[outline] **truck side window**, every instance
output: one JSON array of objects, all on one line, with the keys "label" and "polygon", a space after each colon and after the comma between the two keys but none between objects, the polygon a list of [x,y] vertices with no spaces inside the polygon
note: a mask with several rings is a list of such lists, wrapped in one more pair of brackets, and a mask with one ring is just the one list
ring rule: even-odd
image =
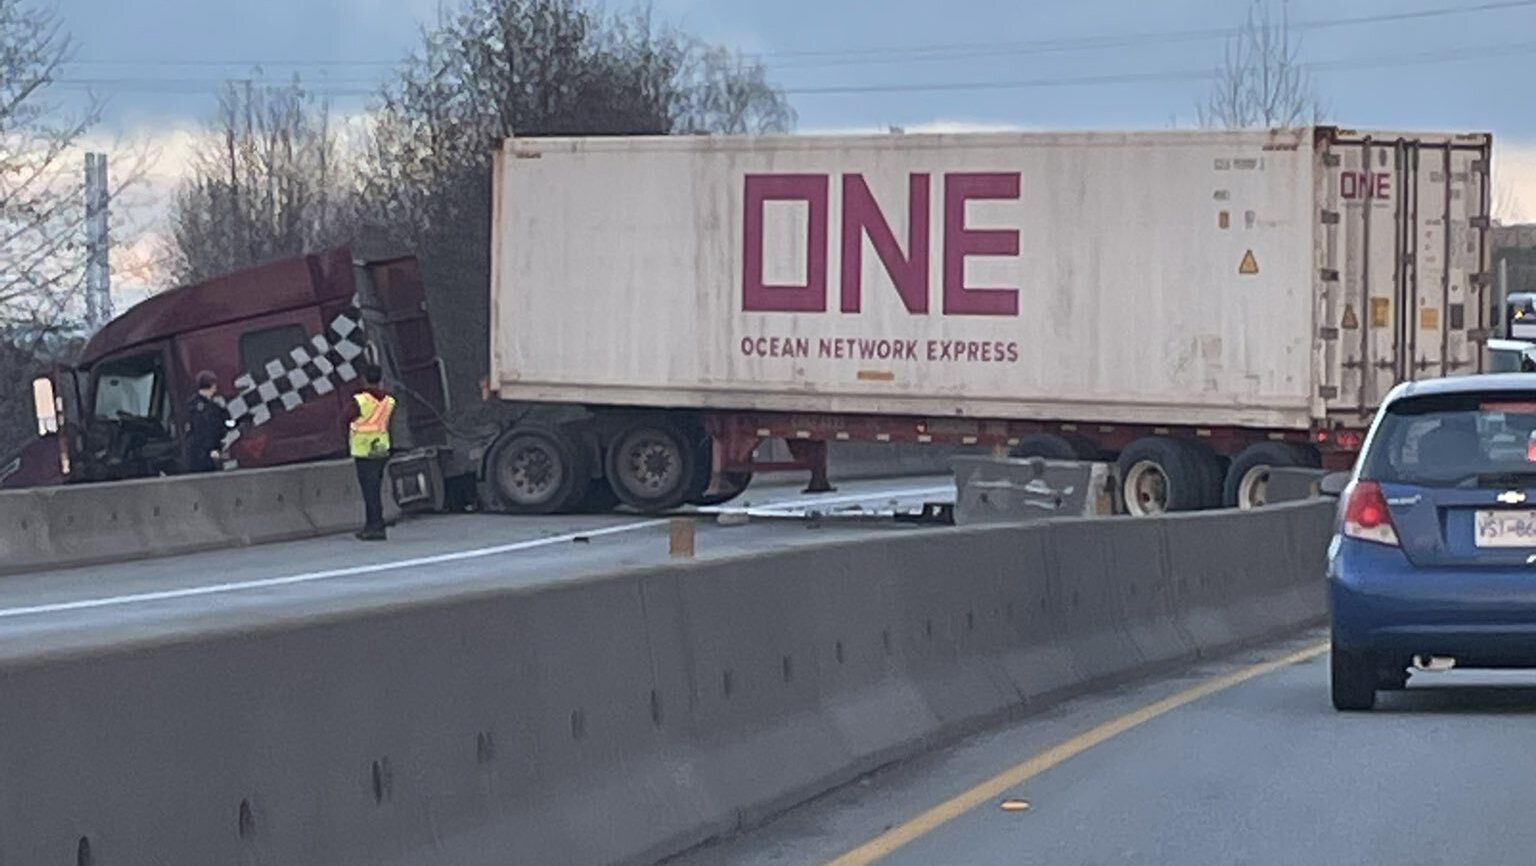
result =
[{"label": "truck side window", "polygon": [[308,342],[308,334],[303,326],[298,324],[286,324],[279,326],[247,332],[240,337],[240,350],[242,363],[246,372],[257,374],[272,360],[285,359],[288,367],[294,363],[288,358],[290,351]]}]

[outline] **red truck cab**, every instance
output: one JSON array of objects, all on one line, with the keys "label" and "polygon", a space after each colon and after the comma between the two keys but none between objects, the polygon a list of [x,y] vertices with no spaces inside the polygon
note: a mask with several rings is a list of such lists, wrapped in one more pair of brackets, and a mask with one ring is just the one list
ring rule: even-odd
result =
[{"label": "red truck cab", "polygon": [[72,367],[61,369],[35,388],[41,437],[0,467],[0,487],[19,487],[166,475],[182,472],[187,413],[199,371],[213,371],[233,421],[226,443],[230,462],[237,467],[273,466],[341,457],[347,453],[344,411],[364,361],[378,362],[417,399],[403,411],[399,440],[409,448],[441,437],[445,390],[426,318],[424,291],[413,258],[355,264],[347,249],[272,262],[162,293],[137,305],[110,322],[91,338]]}]

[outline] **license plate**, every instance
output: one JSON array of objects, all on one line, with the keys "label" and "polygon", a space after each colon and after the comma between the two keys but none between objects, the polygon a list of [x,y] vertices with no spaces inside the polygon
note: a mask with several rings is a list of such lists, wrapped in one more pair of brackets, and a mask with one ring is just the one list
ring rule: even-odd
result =
[{"label": "license plate", "polygon": [[1475,519],[1475,545],[1481,548],[1536,548],[1536,510],[1478,510]]}]

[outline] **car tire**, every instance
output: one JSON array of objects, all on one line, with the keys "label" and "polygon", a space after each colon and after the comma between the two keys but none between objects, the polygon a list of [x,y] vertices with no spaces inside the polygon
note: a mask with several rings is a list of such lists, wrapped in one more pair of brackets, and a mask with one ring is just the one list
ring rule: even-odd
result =
[{"label": "car tire", "polygon": [[1411,675],[1409,669],[1410,659],[1399,658],[1379,659],[1377,679],[1377,691],[1400,691],[1406,689]]},{"label": "car tire", "polygon": [[1342,649],[1335,645],[1330,652],[1331,694],[1333,706],[1340,711],[1369,711],[1375,706],[1379,672],[1374,660],[1369,654]]}]

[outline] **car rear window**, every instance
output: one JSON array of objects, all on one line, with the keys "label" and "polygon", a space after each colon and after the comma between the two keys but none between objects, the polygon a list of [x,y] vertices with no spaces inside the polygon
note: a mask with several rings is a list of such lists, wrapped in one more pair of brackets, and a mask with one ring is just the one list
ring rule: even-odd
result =
[{"label": "car rear window", "polygon": [[1361,477],[1379,482],[1452,487],[1500,486],[1515,481],[1536,481],[1536,391],[1528,393],[1475,393],[1404,398],[1391,404],[1379,422],[1362,463]]}]

